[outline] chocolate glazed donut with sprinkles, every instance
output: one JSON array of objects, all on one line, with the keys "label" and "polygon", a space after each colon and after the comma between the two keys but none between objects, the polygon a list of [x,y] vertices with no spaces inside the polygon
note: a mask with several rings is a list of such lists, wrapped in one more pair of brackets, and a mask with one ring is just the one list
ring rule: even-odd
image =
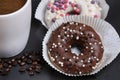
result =
[{"label": "chocolate glazed donut with sprinkles", "polygon": [[52,25],[56,20],[64,16],[75,15],[85,15],[90,16],[96,18],[101,18],[101,10],[102,10],[100,6],[93,0],[50,0],[48,3],[47,8],[46,6],[45,17],[45,21],[48,26]]},{"label": "chocolate glazed donut with sprinkles", "polygon": [[[68,22],[63,24],[58,28],[54,31],[52,33],[47,44],[48,54],[50,60],[53,64],[57,68],[65,73],[69,74],[80,75],[88,74],[90,73],[97,68],[101,61],[103,56],[104,48],[101,41],[100,36],[96,33],[92,27],[90,27],[90,26],[75,22]],[[72,51],[72,48],[75,47],[80,51],[77,54]]]}]

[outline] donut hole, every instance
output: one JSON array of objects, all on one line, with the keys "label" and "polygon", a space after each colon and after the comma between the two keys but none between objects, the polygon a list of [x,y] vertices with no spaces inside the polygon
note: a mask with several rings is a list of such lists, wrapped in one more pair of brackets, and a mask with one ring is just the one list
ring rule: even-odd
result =
[{"label": "donut hole", "polygon": [[71,52],[76,55],[78,56],[79,55],[82,53],[83,48],[80,44],[74,43],[76,44],[72,44],[71,47]]},{"label": "donut hole", "polygon": [[72,6],[67,9],[67,13],[65,14],[72,15],[80,15],[81,13],[81,9],[82,11],[81,6],[77,6],[73,7]]},{"label": "donut hole", "polygon": [[68,12],[67,13],[67,14],[72,15],[79,15],[81,13],[79,12],[74,11],[76,10],[72,10]]}]

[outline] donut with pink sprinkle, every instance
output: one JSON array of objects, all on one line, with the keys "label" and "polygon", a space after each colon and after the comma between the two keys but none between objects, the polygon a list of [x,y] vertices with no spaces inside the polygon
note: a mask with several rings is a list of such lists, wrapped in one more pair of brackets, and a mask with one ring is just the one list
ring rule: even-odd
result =
[{"label": "donut with pink sprinkle", "polygon": [[45,21],[47,25],[48,26],[52,25],[56,20],[62,17],[72,15],[85,15],[90,16],[96,18],[101,18],[101,10],[102,10],[100,6],[94,1],[96,0],[50,0],[47,5],[46,11],[45,14]]}]

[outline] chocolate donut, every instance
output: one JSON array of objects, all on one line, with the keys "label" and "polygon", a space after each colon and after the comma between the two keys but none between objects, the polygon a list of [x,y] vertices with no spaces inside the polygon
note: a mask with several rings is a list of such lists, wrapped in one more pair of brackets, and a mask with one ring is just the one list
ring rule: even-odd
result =
[{"label": "chocolate donut", "polygon": [[[48,54],[50,60],[53,64],[57,68],[65,73],[69,74],[82,75],[91,73],[97,67],[101,60],[103,56],[103,52],[104,50],[100,37],[95,31],[93,28],[87,25],[75,22],[68,22],[63,24],[58,28],[54,31],[52,33],[47,44]],[[79,54],[73,53],[71,49],[74,48],[72,47],[76,47],[79,51],[80,49]]]}]

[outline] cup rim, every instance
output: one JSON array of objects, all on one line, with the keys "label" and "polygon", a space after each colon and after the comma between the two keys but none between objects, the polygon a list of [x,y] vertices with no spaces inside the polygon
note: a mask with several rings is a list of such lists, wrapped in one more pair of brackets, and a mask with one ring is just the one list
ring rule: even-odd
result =
[{"label": "cup rim", "polygon": [[32,0],[26,0],[26,3],[19,9],[18,10],[11,13],[5,14],[0,15],[0,17],[6,17],[14,15],[20,12],[26,8],[29,4],[31,1]]}]

